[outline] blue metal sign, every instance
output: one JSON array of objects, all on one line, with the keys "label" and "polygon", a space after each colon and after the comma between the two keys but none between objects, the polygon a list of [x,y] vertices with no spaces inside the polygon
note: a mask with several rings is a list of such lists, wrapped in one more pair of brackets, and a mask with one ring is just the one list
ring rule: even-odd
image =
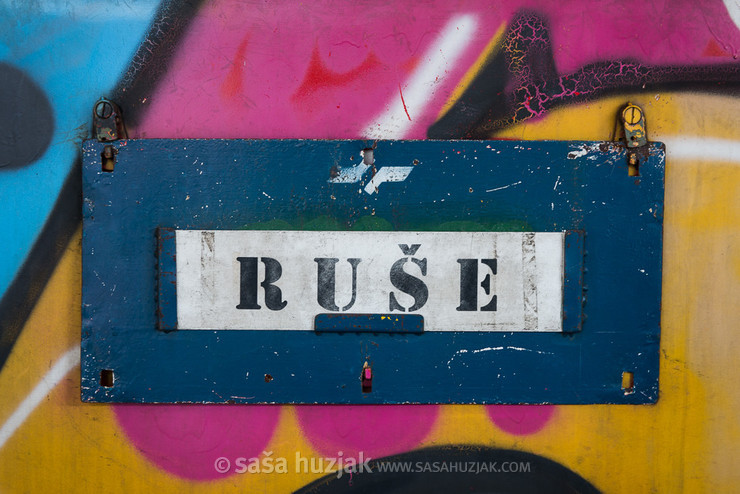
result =
[{"label": "blue metal sign", "polygon": [[629,172],[627,149],[615,142],[417,141],[205,140],[122,140],[108,143],[88,140],[84,145],[83,194],[82,399],[99,402],[293,403],[651,403],[658,398],[664,147],[651,143],[639,164],[639,176]]}]

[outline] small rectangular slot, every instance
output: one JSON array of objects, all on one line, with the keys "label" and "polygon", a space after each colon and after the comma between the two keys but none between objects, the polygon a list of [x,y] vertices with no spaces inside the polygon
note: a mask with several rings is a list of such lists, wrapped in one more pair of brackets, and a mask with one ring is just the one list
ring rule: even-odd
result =
[{"label": "small rectangular slot", "polygon": [[102,172],[113,172],[115,168],[117,149],[110,145],[106,145],[101,155],[102,165]]},{"label": "small rectangular slot", "polygon": [[114,386],[114,371],[109,369],[102,369],[100,375],[100,386],[109,388]]},{"label": "small rectangular slot", "polygon": [[626,371],[622,373],[622,388],[625,394],[626,395],[634,393],[634,373]]},{"label": "small rectangular slot", "polygon": [[370,393],[372,390],[372,369],[366,362],[363,368],[362,373],[361,379],[362,387],[362,393]]},{"label": "small rectangular slot", "polygon": [[628,176],[633,177],[638,177],[640,176],[639,167],[639,161],[638,161],[633,164],[631,163],[628,164]]}]

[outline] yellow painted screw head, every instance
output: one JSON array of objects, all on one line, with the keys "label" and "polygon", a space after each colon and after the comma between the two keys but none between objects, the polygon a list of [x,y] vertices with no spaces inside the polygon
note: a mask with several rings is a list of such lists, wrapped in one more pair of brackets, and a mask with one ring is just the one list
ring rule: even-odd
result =
[{"label": "yellow painted screw head", "polygon": [[631,104],[628,104],[622,112],[622,118],[625,123],[631,125],[635,125],[639,123],[643,118],[642,111],[639,107]]}]

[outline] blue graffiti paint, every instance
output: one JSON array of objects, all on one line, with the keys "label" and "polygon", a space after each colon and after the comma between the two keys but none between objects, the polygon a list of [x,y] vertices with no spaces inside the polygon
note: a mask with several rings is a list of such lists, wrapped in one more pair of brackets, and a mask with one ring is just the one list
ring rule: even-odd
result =
[{"label": "blue graffiti paint", "polygon": [[53,108],[54,132],[46,152],[29,166],[11,169],[0,169],[0,286],[0,297],[4,294],[22,264],[49,214],[61,187],[79,153],[81,141],[90,133],[92,106],[97,98],[110,92],[127,66],[140,43],[144,38],[159,2],[155,0],[130,0],[126,2],[102,2],[78,0],[60,1],[49,0],[40,2],[9,4],[0,1],[0,61],[19,69],[44,91]]}]

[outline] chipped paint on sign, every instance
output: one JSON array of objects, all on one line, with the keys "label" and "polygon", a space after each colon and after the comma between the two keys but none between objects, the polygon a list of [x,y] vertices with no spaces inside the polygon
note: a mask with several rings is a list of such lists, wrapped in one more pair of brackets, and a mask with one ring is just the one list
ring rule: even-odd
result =
[{"label": "chipped paint on sign", "polygon": [[407,178],[413,169],[413,167],[407,166],[394,166],[390,167],[383,167],[375,174],[365,188],[365,192],[371,195],[378,190],[379,185],[385,182],[402,182]]}]

